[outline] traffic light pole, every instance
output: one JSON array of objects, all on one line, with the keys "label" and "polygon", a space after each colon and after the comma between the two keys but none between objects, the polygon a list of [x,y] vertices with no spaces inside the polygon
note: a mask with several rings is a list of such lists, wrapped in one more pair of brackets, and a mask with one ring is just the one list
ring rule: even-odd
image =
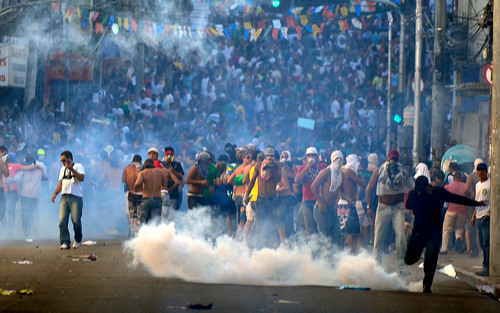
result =
[{"label": "traffic light pole", "polygon": [[416,0],[416,31],[415,54],[415,66],[414,89],[414,104],[415,110],[414,123],[413,146],[413,164],[414,168],[418,165],[419,161],[420,137],[420,103],[421,93],[420,89],[421,73],[421,64],[422,42],[422,0]]},{"label": "traffic light pole", "polygon": [[492,73],[493,83],[492,87],[491,122],[491,169],[490,173],[491,179],[490,230],[490,258],[489,263],[490,275],[495,276],[500,276],[500,232],[497,231],[500,224],[500,208],[498,204],[500,201],[500,169],[499,165],[500,159],[500,137],[499,132],[500,128],[499,124],[500,120],[499,116],[500,112],[500,85],[497,79],[500,75],[500,29],[495,23],[500,21],[500,7],[497,2],[493,9],[493,25],[498,27],[493,27],[493,69]]},{"label": "traffic light pole", "polygon": [[391,109],[391,86],[392,82],[391,77],[392,68],[391,70],[392,62],[392,25],[393,21],[392,16],[390,12],[388,12],[389,27],[388,38],[388,64],[387,93],[387,117],[386,152],[387,156],[392,147],[391,142],[392,142],[391,137],[392,110]]}]

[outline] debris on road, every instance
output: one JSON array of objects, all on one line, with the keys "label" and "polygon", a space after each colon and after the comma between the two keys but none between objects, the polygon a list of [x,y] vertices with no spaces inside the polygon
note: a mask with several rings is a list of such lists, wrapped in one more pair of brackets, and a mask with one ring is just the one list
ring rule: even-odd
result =
[{"label": "debris on road", "polygon": [[93,246],[97,244],[97,242],[95,241],[86,241],[84,242],[80,245],[87,246]]},{"label": "debris on road", "polygon": [[33,290],[31,289],[25,289],[21,290],[17,293],[20,295],[31,295],[33,294]]},{"label": "debris on road", "polygon": [[67,258],[71,258],[73,262],[76,259],[82,259],[85,261],[95,261],[97,260],[97,256],[96,255],[92,253],[92,254],[73,255],[63,255],[63,257]]},{"label": "debris on road", "polygon": [[277,303],[284,304],[299,304],[302,302],[298,301],[284,300],[281,299],[277,301]]},{"label": "debris on road", "polygon": [[33,294],[33,290],[31,289],[23,289],[18,291],[14,290],[4,290],[0,289],[0,295],[8,296],[13,295],[17,295],[15,294],[22,295],[31,295]]},{"label": "debris on road", "polygon": [[478,290],[482,293],[485,293],[494,294],[494,288],[491,286],[485,284],[477,286]]},{"label": "debris on road", "polygon": [[212,309],[213,303],[205,304],[192,304],[188,303],[186,306],[187,309],[198,310],[210,310]]},{"label": "debris on road", "polygon": [[0,294],[2,295],[11,296],[9,295],[14,295],[16,294],[16,290],[1,290],[0,288]]},{"label": "debris on road", "polygon": [[366,287],[347,286],[342,286],[338,287],[338,289],[343,290],[370,290],[370,288]]},{"label": "debris on road", "polygon": [[32,264],[34,263],[25,259],[24,260],[16,261],[12,262],[15,264],[19,264],[24,265],[28,264]]},{"label": "debris on road", "polygon": [[443,273],[451,277],[456,278],[456,272],[452,264],[450,264],[439,270],[439,272]]}]

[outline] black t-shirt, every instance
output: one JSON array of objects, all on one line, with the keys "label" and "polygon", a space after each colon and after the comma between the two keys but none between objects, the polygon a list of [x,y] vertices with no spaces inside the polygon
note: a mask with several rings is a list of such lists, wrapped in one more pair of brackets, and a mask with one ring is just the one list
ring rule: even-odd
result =
[{"label": "black t-shirt", "polygon": [[414,228],[416,232],[422,233],[423,232],[438,229],[442,229],[443,225],[442,214],[441,214],[444,202],[450,202],[464,205],[473,206],[479,205],[476,201],[459,195],[448,192],[445,188],[439,187],[431,187],[432,193],[430,194],[425,192],[420,195],[413,189],[410,193],[406,205],[407,209],[412,210],[415,216]]}]

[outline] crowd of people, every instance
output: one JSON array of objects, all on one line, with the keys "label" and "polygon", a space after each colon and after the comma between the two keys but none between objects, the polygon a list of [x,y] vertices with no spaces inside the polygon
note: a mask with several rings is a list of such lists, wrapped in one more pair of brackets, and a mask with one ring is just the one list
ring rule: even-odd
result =
[{"label": "crowd of people", "polygon": [[[168,54],[158,46],[145,48],[144,87],[139,98],[135,96],[136,69],[132,61],[124,59],[103,78],[103,87],[90,87],[82,83],[72,85],[71,104],[59,100],[49,101],[31,114],[17,105],[0,105],[0,168],[6,202],[0,214],[4,226],[13,226],[16,203],[20,195],[25,238],[32,239],[34,234],[37,200],[53,192],[52,202],[61,193],[59,220],[61,248],[68,249],[72,245],[67,227],[71,215],[75,234],[73,248],[78,248],[82,239],[82,214],[92,220],[93,226],[109,233],[137,233],[142,225],[156,219],[172,220],[181,208],[211,207],[212,215],[225,221],[227,235],[257,247],[283,247],[296,236],[312,236],[316,234],[329,238],[332,246],[347,247],[352,251],[373,246],[374,256],[380,261],[384,251],[395,250],[401,274],[407,274],[406,263],[414,258],[405,258],[407,237],[412,231],[412,216],[405,208],[405,200],[412,189],[422,193],[428,186],[420,183],[415,190],[412,166],[394,149],[386,157],[385,126],[387,78],[391,77],[391,90],[396,91],[399,83],[396,56],[391,74],[387,72],[387,24],[381,15],[368,20],[366,29],[342,32],[337,25],[327,23],[320,35],[304,33],[301,39],[292,33],[287,40],[268,39],[250,43],[229,39],[204,39],[201,43],[169,46]],[[456,251],[478,253],[474,227],[466,227],[464,221],[477,216],[479,225],[485,224],[483,209],[477,214],[451,204],[445,217],[442,253],[447,253],[449,237],[455,237]],[[474,198],[476,183],[485,181],[471,174],[466,185],[448,184],[446,190]],[[428,183],[437,188],[444,186],[447,179],[437,165],[429,169],[423,164],[416,172],[428,172]],[[485,249],[486,226],[480,226],[481,248]],[[306,127],[297,122],[300,117],[314,123]],[[127,224],[121,205],[125,193]],[[457,171],[455,181],[462,181],[464,175]],[[431,277],[424,287],[430,292]],[[388,236],[391,223],[395,236]]]}]

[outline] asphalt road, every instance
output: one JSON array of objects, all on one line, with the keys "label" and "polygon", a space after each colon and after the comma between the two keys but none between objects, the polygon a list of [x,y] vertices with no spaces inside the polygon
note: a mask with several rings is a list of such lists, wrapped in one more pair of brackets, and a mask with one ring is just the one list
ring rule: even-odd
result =
[{"label": "asphalt road", "polygon": [[[0,241],[0,288],[4,290],[15,290],[32,289],[33,295],[0,295],[0,312],[194,312],[199,310],[187,308],[188,304],[212,305],[210,311],[215,312],[419,312],[500,312],[500,302],[487,295],[481,294],[465,283],[437,272],[432,294],[369,290],[340,290],[334,287],[300,286],[295,287],[206,284],[190,283],[174,279],[155,278],[142,266],[130,267],[131,256],[123,252],[122,240],[99,240],[95,246],[85,246],[75,250],[59,250],[57,241],[28,242],[22,241]],[[413,266],[411,280],[421,280],[423,271]],[[96,254],[97,261],[85,261],[86,256]],[[26,260],[33,264],[20,264],[15,262]]]}]

